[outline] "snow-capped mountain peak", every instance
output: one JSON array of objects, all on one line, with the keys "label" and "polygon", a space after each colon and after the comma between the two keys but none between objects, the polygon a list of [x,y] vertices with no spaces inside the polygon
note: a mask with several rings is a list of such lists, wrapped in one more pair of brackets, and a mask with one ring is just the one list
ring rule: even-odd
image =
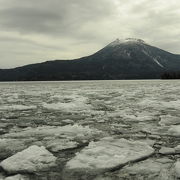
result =
[{"label": "snow-capped mountain peak", "polygon": [[113,47],[121,44],[128,43],[144,43],[146,42],[140,39],[132,38],[118,39],[117,37],[117,39],[108,45],[108,46],[112,46]]}]

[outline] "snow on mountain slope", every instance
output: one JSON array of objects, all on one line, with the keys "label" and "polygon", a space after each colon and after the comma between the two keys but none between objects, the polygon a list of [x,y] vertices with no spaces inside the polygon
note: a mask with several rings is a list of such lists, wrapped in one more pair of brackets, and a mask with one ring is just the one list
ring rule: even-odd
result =
[{"label": "snow on mountain slope", "polygon": [[142,50],[144,54],[148,56],[153,59],[156,64],[157,62],[157,66],[158,65],[163,68],[165,67],[158,61],[158,58],[161,58],[158,56],[159,57],[154,57],[147,52],[148,51]]},{"label": "snow on mountain slope", "polygon": [[141,43],[141,44],[146,42],[140,39],[132,38],[118,39],[117,37],[117,39],[108,45],[108,46],[112,46],[112,47],[125,43],[130,43],[128,44],[133,43]]}]

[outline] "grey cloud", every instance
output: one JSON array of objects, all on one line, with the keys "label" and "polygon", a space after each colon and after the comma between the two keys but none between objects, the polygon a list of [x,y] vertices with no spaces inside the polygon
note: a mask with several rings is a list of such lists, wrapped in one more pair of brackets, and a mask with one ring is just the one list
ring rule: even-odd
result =
[{"label": "grey cloud", "polygon": [[15,30],[22,33],[44,33],[50,35],[69,35],[71,36],[75,34],[81,34],[78,33],[81,28],[85,26],[86,23],[101,20],[109,16],[113,13],[113,9],[111,3],[106,0],[101,0],[97,1],[93,0],[89,1],[79,0],[58,0],[60,1],[54,0],[37,0],[39,1],[31,0],[32,1],[26,0],[13,0],[15,5],[21,2],[21,5],[0,10],[0,22],[1,28],[8,30]]},{"label": "grey cloud", "polygon": [[4,44],[4,45],[8,43],[11,43],[25,45],[29,45],[33,47],[40,48],[48,49],[57,50],[66,50],[66,47],[62,47],[53,45],[47,45],[42,43],[34,42],[35,41],[20,38],[10,37],[0,37],[0,42]]},{"label": "grey cloud", "polygon": [[[3,53],[0,63],[0,68],[8,63],[8,65],[14,66],[22,64],[27,64],[32,62],[56,58],[57,59],[70,59],[88,55],[96,51],[115,39],[115,38],[134,37],[143,39],[151,44],[174,53],[180,53],[180,43],[178,38],[180,35],[180,12],[179,10],[180,4],[179,0],[125,0],[47,0],[0,0],[0,39],[1,57]],[[6,32],[6,37],[4,37],[2,32]],[[7,51],[13,47],[13,51]]]}]

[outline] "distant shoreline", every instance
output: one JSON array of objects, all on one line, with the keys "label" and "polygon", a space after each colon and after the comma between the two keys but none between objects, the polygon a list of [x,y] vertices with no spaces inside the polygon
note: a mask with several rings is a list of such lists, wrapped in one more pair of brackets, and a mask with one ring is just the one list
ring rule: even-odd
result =
[{"label": "distant shoreline", "polygon": [[61,80],[63,81],[59,80],[60,81],[54,80],[55,81],[51,80],[53,81],[46,80],[48,81],[37,81],[39,80],[35,81],[0,81],[0,83],[43,83],[47,82],[49,83],[68,82],[75,82],[73,83],[78,82],[94,82],[98,81],[96,82],[105,81],[169,81],[171,80],[176,81],[180,80],[180,79],[122,79],[118,80]]}]

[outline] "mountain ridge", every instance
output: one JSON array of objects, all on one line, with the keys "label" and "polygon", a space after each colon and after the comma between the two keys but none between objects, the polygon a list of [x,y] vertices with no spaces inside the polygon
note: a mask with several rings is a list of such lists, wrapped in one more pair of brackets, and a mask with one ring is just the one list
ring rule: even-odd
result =
[{"label": "mountain ridge", "polygon": [[48,61],[40,63],[32,64],[14,68],[8,69],[0,69],[0,81],[18,81],[41,80],[84,80],[107,79],[159,79],[163,73],[172,72],[180,72],[180,55],[174,54],[148,44],[144,41],[140,39],[131,38],[127,38],[123,40],[117,39],[106,46],[100,50],[91,55],[83,57],[77,59],[67,60],[56,60]]}]

